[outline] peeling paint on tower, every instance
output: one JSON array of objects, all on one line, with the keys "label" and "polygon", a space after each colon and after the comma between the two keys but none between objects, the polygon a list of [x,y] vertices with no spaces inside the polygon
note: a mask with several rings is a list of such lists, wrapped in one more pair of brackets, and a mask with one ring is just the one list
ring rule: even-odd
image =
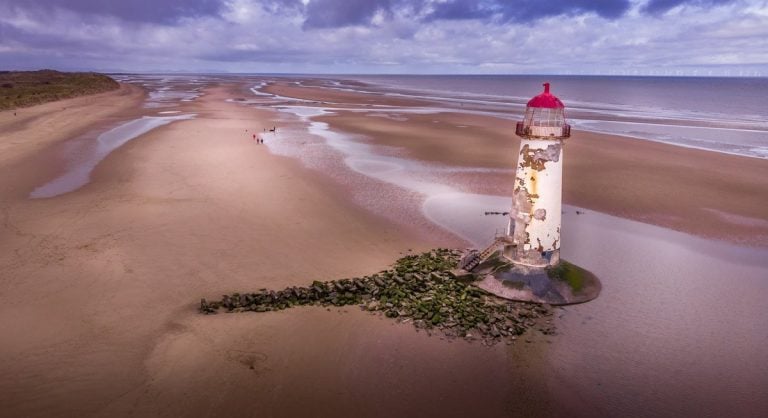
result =
[{"label": "peeling paint on tower", "polygon": [[558,143],[559,144],[550,144],[544,149],[534,149],[530,148],[529,144],[524,144],[521,149],[520,154],[520,167],[523,168],[529,167],[537,171],[546,170],[546,162],[559,162],[562,145]]}]

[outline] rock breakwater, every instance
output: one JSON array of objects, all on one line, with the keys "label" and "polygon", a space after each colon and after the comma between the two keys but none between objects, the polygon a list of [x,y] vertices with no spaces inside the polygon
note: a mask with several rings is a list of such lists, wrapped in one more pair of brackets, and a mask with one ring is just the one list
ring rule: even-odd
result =
[{"label": "rock breakwater", "polygon": [[410,322],[418,329],[439,332],[450,338],[478,339],[489,345],[506,339],[513,340],[533,328],[547,335],[554,334],[555,330],[549,317],[553,314],[551,306],[510,301],[499,298],[473,285],[474,275],[455,269],[462,251],[441,248],[420,254],[406,256],[398,260],[392,268],[369,276],[323,282],[317,281],[306,287],[291,287],[276,291],[265,289],[250,293],[235,293],[227,295],[216,301],[201,300],[200,313],[213,314],[223,310],[227,312],[263,312],[281,310],[296,306],[308,305],[337,306],[358,305],[363,310],[384,315],[403,323]]}]

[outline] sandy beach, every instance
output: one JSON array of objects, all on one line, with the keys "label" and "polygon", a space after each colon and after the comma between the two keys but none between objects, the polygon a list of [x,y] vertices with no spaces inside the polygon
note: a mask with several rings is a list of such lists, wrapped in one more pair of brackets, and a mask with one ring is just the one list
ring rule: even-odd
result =
[{"label": "sandy beach", "polygon": [[[199,298],[263,288],[277,288],[369,274],[385,269],[401,255],[437,247],[464,247],[467,242],[427,222],[414,207],[397,213],[378,213],[357,202],[344,181],[356,173],[325,173],[270,151],[271,141],[283,141],[286,130],[303,128],[302,122],[265,106],[226,101],[248,95],[248,82],[208,85],[199,99],[181,103],[177,110],[196,117],[153,129],[110,153],[93,171],[90,183],[76,191],[45,199],[29,199],[29,192],[64,171],[67,140],[92,136],[117,123],[144,115],[144,90],[126,83],[116,92],[46,104],[18,112],[0,112],[0,359],[0,405],[7,416],[211,416],[236,415],[267,417],[319,416],[588,416],[611,414],[592,389],[573,390],[562,383],[567,370],[551,368],[554,337],[534,334],[514,344],[489,347],[465,341],[447,341],[356,308],[299,308],[265,314],[199,315]],[[576,132],[567,147],[564,201],[576,206],[721,241],[768,248],[768,221],[764,210],[768,186],[768,165],[765,160],[732,156],[600,134]],[[331,115],[315,117],[333,130],[361,136],[361,141],[391,155],[431,164],[491,169],[479,174],[447,174],[463,192],[509,195],[516,142],[513,122],[459,111],[424,114],[389,113],[383,117],[366,114],[366,106],[430,107],[429,102],[296,87],[274,83],[264,91],[342,108]],[[708,403],[686,408],[649,407],[661,416],[710,408]],[[767,407],[764,399],[754,400],[741,411],[749,415]],[[390,184],[373,191],[389,196]],[[266,145],[255,144],[253,134],[263,137]],[[263,132],[276,125],[278,134]]]},{"label": "sandy beach", "polygon": [[[399,408],[404,413],[419,405],[426,413],[430,404],[467,390],[451,383],[450,376],[495,374],[501,384],[504,376],[491,365],[446,366],[476,354],[477,347],[457,344],[429,367],[449,389],[398,407],[398,393],[418,394],[437,378],[414,370],[444,343],[347,307],[344,313],[316,308],[278,314],[263,319],[247,316],[204,317],[195,312],[198,298],[231,290],[304,284],[311,280],[353,276],[379,271],[409,249],[423,250],[439,244],[394,228],[388,223],[346,203],[339,189],[287,159],[274,156],[251,140],[251,133],[271,124],[270,115],[223,102],[223,90],[214,90],[190,107],[199,117],[158,129],[110,156],[96,170],[92,183],[80,190],[52,199],[29,200],[22,194],[4,196],[2,308],[2,400],[6,413],[19,416],[74,415],[223,415],[253,404],[259,416],[294,416],[299,413],[352,415],[378,404],[384,416]],[[24,177],[17,174],[13,181],[5,174],[4,190],[19,190]],[[401,389],[382,390],[386,382]],[[495,356],[506,357],[505,349],[498,348]],[[491,407],[504,409],[496,400]]]}]

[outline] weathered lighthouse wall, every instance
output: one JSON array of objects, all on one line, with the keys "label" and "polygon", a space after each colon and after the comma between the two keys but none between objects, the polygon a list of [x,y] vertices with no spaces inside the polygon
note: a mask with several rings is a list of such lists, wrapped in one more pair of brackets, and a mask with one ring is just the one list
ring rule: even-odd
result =
[{"label": "weathered lighthouse wall", "polygon": [[562,140],[524,139],[521,146],[516,174],[510,223],[508,234],[513,237],[513,245],[507,247],[506,255],[516,263],[539,267],[557,264],[559,260],[562,190]]}]

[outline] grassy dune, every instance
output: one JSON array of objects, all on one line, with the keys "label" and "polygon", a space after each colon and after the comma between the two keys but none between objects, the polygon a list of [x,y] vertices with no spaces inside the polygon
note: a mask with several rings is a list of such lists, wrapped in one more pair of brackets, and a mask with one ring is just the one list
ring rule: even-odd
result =
[{"label": "grassy dune", "polygon": [[0,71],[0,110],[5,110],[31,106],[52,101],[108,91],[117,89],[119,85],[116,81],[105,75],[94,73],[64,73],[52,70],[41,70],[37,71]]}]

